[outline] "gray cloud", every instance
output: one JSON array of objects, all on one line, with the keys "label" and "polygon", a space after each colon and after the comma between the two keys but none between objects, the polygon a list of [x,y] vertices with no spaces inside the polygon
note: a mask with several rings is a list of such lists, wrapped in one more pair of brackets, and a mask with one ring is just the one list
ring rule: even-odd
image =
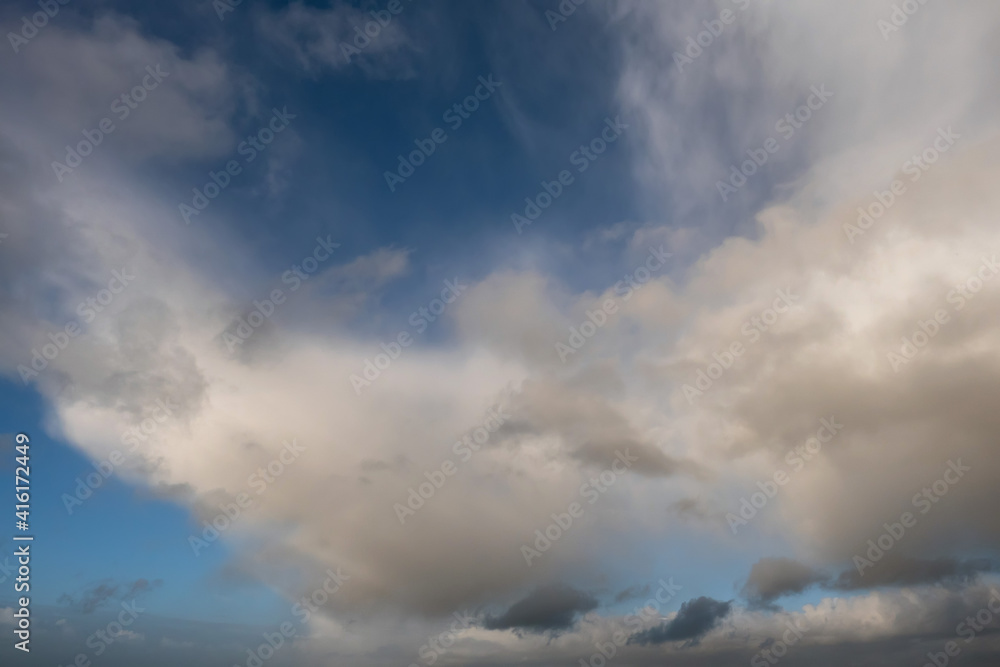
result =
[{"label": "gray cloud", "polygon": [[992,570],[992,562],[988,559],[974,559],[964,560],[952,558],[925,559],[902,556],[887,556],[862,573],[855,569],[843,571],[829,587],[840,590],[851,590],[866,589],[884,586],[909,586],[936,583],[966,583],[981,574]]},{"label": "gray cloud", "polygon": [[800,593],[814,585],[830,590],[851,591],[890,587],[909,587],[933,584],[967,585],[981,575],[992,570],[990,559],[919,558],[890,554],[865,568],[863,573],[856,568],[844,571],[836,578],[790,558],[764,558],[755,563],[742,589],[742,593],[752,607],[775,609],[774,602],[785,595]]},{"label": "gray cloud", "polygon": [[86,615],[91,614],[105,606],[110,600],[123,600],[128,601],[139,595],[149,592],[162,585],[163,581],[159,579],[151,581],[144,578],[140,578],[130,583],[121,583],[110,580],[103,581],[84,589],[76,594],[63,593],[57,601],[80,613]]},{"label": "gray cloud", "polygon": [[628,600],[648,597],[652,589],[649,584],[641,586],[637,585],[631,586],[621,591],[614,596],[614,602],[619,603]]},{"label": "gray cloud", "polygon": [[666,642],[686,640],[695,643],[725,618],[731,611],[731,602],[725,602],[702,596],[685,602],[672,620],[632,635],[627,641],[631,644],[661,644]]},{"label": "gray cloud", "polygon": [[[30,55],[0,68],[0,82],[23,93],[3,100],[14,116],[31,118],[35,128],[20,127],[28,140],[39,140],[50,159],[65,161],[65,144],[78,142],[84,129],[92,129],[102,117],[111,119],[116,129],[66,182],[78,182],[76,177],[110,154],[129,160],[163,157],[171,159],[218,157],[233,149],[235,136],[229,124],[243,93],[254,87],[251,80],[230,68],[215,51],[203,48],[186,58],[175,44],[147,35],[135,20],[108,12],[82,30],[69,30],[57,23],[40,32]],[[111,107],[113,101],[140,83],[147,74],[146,67],[161,67],[161,81],[140,106],[124,117]],[[55,174],[45,161],[45,172],[38,175],[41,183],[55,183]],[[38,136],[33,136],[40,126],[46,130]]]},{"label": "gray cloud", "polygon": [[127,590],[123,593],[123,598],[130,598],[139,594],[151,591],[163,585],[163,579],[157,579],[150,581],[144,578],[140,578],[128,586]]},{"label": "gray cloud", "polygon": [[92,613],[116,595],[120,587],[119,585],[111,582],[107,582],[98,584],[90,588],[85,590],[77,596],[66,594],[60,595],[59,602],[77,608],[81,613],[86,614]]},{"label": "gray cloud", "polygon": [[763,558],[754,564],[743,588],[742,593],[752,605],[767,606],[786,594],[800,593],[812,585],[827,580],[827,575],[790,558]]},{"label": "gray cloud", "polygon": [[564,585],[555,584],[538,588],[519,601],[515,603],[505,612],[497,617],[489,616],[484,620],[484,627],[493,630],[521,630],[537,633],[566,630],[573,626],[578,615],[591,611],[599,606],[597,599],[591,595]]}]

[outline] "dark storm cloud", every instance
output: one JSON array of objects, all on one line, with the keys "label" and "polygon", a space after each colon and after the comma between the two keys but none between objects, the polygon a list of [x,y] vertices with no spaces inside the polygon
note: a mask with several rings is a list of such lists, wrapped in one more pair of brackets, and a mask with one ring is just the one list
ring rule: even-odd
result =
[{"label": "dark storm cloud", "polygon": [[695,641],[717,625],[731,611],[731,602],[718,601],[708,597],[699,597],[683,603],[676,617],[668,622],[633,635],[628,639],[628,644],[659,644],[670,641],[691,640]]},{"label": "dark storm cloud", "polygon": [[924,559],[904,557],[884,558],[870,567],[865,567],[862,574],[856,569],[844,571],[829,587],[839,590],[850,590],[867,589],[882,586],[907,586],[937,583],[963,583],[972,580],[981,573],[990,571],[992,567],[990,559],[976,559],[962,560],[951,558]]},{"label": "dark storm cloud", "polygon": [[503,614],[498,617],[488,616],[483,624],[487,629],[496,630],[513,629],[539,633],[569,629],[574,624],[577,615],[591,611],[599,605],[597,599],[591,595],[564,585],[542,586],[514,604]]}]

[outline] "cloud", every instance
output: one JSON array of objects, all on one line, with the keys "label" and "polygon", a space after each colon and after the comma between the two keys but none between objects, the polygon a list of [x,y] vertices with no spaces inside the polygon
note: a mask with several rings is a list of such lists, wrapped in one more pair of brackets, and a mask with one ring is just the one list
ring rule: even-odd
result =
[{"label": "cloud", "polygon": [[870,567],[865,567],[864,572],[859,572],[856,568],[842,572],[831,584],[831,588],[848,591],[886,586],[909,586],[938,583],[966,583],[983,573],[992,571],[992,562],[988,559],[974,559],[964,560],[952,558],[921,559],[902,556],[887,556]]},{"label": "cloud", "polygon": [[655,627],[633,634],[627,641],[631,644],[660,644],[671,641],[691,640],[695,642],[721,622],[731,612],[731,602],[725,602],[702,596],[685,602],[672,620]]},{"label": "cloud", "polygon": [[144,578],[140,578],[131,584],[123,595],[123,598],[130,598],[142,593],[148,592],[163,585],[163,579],[156,579],[151,582]]},{"label": "cloud", "polygon": [[115,639],[119,638],[124,641],[135,642],[140,642],[145,640],[145,634],[139,633],[126,629]]},{"label": "cloud", "polygon": [[130,600],[143,593],[149,592],[162,585],[162,580],[158,579],[151,582],[143,577],[130,583],[121,584],[110,580],[98,583],[74,595],[67,593],[62,594],[58,599],[58,603],[70,606],[82,614],[91,614],[113,599]]},{"label": "cloud", "polygon": [[101,583],[85,590],[77,596],[73,596],[69,594],[64,594],[59,597],[58,602],[74,607],[84,614],[90,614],[116,595],[120,587],[116,584],[109,582],[107,583]]},{"label": "cloud", "polygon": [[826,580],[827,576],[820,572],[795,560],[787,558],[763,558],[754,564],[743,588],[742,593],[752,605],[767,606],[784,595],[800,593],[812,585]]},{"label": "cloud", "polygon": [[[991,453],[998,417],[982,398],[1000,379],[994,352],[1000,341],[986,321],[1000,300],[996,279],[956,311],[955,290],[991,259],[1000,242],[988,210],[997,204],[987,183],[999,174],[996,119],[986,109],[995,107],[998,75],[986,67],[978,50],[997,51],[983,25],[997,26],[996,10],[980,6],[959,19],[976,46],[942,50],[933,61],[922,57],[942,15],[931,9],[893,41],[849,26],[875,23],[891,9],[891,3],[819,3],[791,8],[763,2],[740,14],[728,38],[716,40],[682,75],[668,60],[704,18],[681,7],[623,3],[628,30],[646,37],[621,44],[625,60],[619,94],[628,112],[638,116],[648,142],[637,148],[636,178],[654,183],[685,182],[662,203],[672,214],[657,234],[678,236],[690,218],[695,241],[687,245],[689,265],[669,300],[651,292],[648,314],[636,314],[638,334],[631,342],[639,376],[671,388],[672,440],[690,444],[677,449],[712,471],[711,481],[692,494],[710,507],[735,508],[779,469],[795,476],[736,539],[751,531],[780,536],[815,563],[845,563],[892,520],[958,456],[975,466],[906,538],[910,557],[933,561],[947,543],[949,553],[993,551],[1000,542],[1000,524],[982,500],[1000,469]],[[751,146],[776,133],[775,124],[819,82],[836,91],[828,106],[797,133],[737,197],[722,203],[716,187]],[[907,189],[871,231],[851,242],[843,230],[895,178]],[[950,320],[897,374],[886,357],[940,308]],[[813,434],[820,419],[835,415],[845,431],[796,472],[784,457]],[[907,160],[931,146],[941,127],[967,130],[918,180],[901,172]],[[792,287],[801,305],[754,336],[746,334],[780,288]],[[684,390],[736,341],[747,350],[703,393],[687,396]],[[801,37],[820,32],[852,42],[850,53],[829,53]],[[723,512],[685,515],[708,527],[718,526]],[[893,84],[900,96],[887,102],[870,91]],[[669,307],[681,320],[668,324],[653,318]],[[742,209],[754,220],[745,227],[733,222]],[[926,98],[927,86],[947,96],[947,102]],[[930,211],[948,211],[949,222]]]},{"label": "cloud", "polygon": [[537,633],[565,630],[573,626],[577,616],[597,608],[599,602],[593,596],[564,585],[551,585],[538,588],[516,603],[498,617],[488,616],[484,622],[484,627],[491,630],[521,630]]},{"label": "cloud", "polygon": [[637,585],[626,588],[615,595],[614,602],[619,603],[628,600],[646,597],[650,596],[651,586],[647,584],[642,586]]},{"label": "cloud", "polygon": [[981,575],[992,570],[992,562],[986,558],[965,560],[945,557],[926,559],[892,554],[880,559],[877,563],[864,566],[864,572],[859,572],[857,568],[846,570],[834,578],[823,572],[790,558],[764,558],[755,563],[741,592],[753,608],[776,609],[774,601],[786,595],[800,593],[817,584],[826,590],[845,591],[864,590],[887,587],[909,587],[933,584],[968,585]]},{"label": "cloud", "polygon": [[[339,4],[329,9],[311,7],[299,2],[294,2],[280,11],[262,13],[258,18],[258,29],[262,36],[281,51],[290,54],[305,71],[344,69],[357,66],[372,78],[404,78],[412,75],[413,70],[410,60],[418,50],[404,27],[405,14],[391,15],[386,12],[381,22],[369,13],[346,4]],[[374,36],[364,33],[366,29],[376,32]],[[387,14],[389,21],[382,26]],[[403,3],[404,9],[410,3]]]},{"label": "cloud", "polygon": [[[170,41],[146,36],[136,20],[114,14],[104,14],[85,29],[71,31],[55,23],[39,33],[31,55],[0,67],[0,81],[20,94],[4,96],[4,106],[10,109],[5,131],[15,131],[15,120],[30,120],[31,128],[22,123],[17,126],[18,143],[36,142],[48,159],[66,162],[66,144],[77,145],[84,130],[93,131],[102,118],[109,118],[116,128],[68,179],[83,171],[96,168],[94,161],[109,154],[132,161],[154,157],[172,160],[220,157],[233,149],[235,136],[229,124],[246,89],[253,89],[252,79],[233,71],[213,49],[199,49],[188,55]],[[147,67],[157,71],[160,81],[134,109],[113,102],[149,78]],[[39,176],[54,184],[57,178],[46,161],[47,173]]]},{"label": "cloud", "polygon": [[579,382],[563,381],[544,376],[525,385],[514,403],[515,418],[504,430],[514,438],[528,436],[539,438],[550,436],[559,437],[564,446],[564,452],[584,465],[601,468],[610,466],[619,451],[627,451],[638,459],[630,469],[635,473],[654,477],[678,475],[700,476],[703,471],[691,461],[677,459],[663,451],[656,443],[642,437],[629,422],[618,406],[602,392]]},{"label": "cloud", "polygon": [[315,291],[314,296],[352,295],[360,306],[360,301],[393,280],[405,275],[410,268],[410,250],[391,248],[380,248],[370,253],[356,257],[344,263],[334,265],[316,277],[314,282],[309,283],[304,286]]}]

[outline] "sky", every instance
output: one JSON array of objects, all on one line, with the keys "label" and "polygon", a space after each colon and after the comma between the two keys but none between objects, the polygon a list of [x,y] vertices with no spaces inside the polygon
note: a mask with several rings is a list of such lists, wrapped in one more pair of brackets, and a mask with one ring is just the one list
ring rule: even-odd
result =
[{"label": "sky", "polygon": [[[218,0],[156,5],[118,0],[16,0],[0,6],[0,473],[8,485],[29,456],[29,528],[19,530],[12,488],[0,546],[0,654],[4,665],[464,666],[995,665],[1000,652],[997,391],[1000,386],[999,282],[1000,10],[993,2],[700,0],[265,2]],[[18,590],[18,536],[30,535],[30,590]],[[18,636],[24,607],[30,611],[30,643]]]}]

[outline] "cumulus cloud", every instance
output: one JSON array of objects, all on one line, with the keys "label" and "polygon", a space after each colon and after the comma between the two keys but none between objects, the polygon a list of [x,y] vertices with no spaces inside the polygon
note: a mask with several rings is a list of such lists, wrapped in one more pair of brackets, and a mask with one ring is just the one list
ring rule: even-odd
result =
[{"label": "cumulus cloud", "polygon": [[[683,304],[671,345],[656,346],[656,339],[672,333],[649,316],[648,353],[638,356],[639,373],[671,389],[675,439],[686,441],[725,486],[697,495],[715,512],[686,515],[711,525],[752,492],[778,469],[792,476],[778,499],[742,530],[784,535],[814,562],[831,569],[847,562],[901,514],[900,507],[923,509],[914,497],[942,476],[951,459],[975,460],[973,469],[908,533],[903,550],[913,558],[949,557],[961,549],[996,548],[998,525],[979,500],[997,471],[989,438],[997,419],[981,398],[999,379],[991,351],[998,342],[987,322],[998,295],[997,282],[986,283],[973,299],[959,301],[956,288],[989,264],[1000,241],[989,221],[989,174],[997,174],[996,123],[981,102],[997,76],[983,65],[981,50],[992,50],[982,24],[995,24],[994,12],[981,5],[960,19],[976,44],[940,52],[935,59],[920,58],[938,24],[930,11],[891,42],[875,31],[858,33],[854,25],[876,22],[889,5],[851,2],[851,22],[835,18],[833,6],[821,3],[786,11],[773,3],[741,13],[730,39],[721,39],[685,70],[657,67],[697,24],[693,13],[639,4],[624,4],[638,31],[661,38],[630,43],[620,94],[629,109],[642,117],[651,137],[636,168],[639,178],[685,181],[691,200],[675,201],[679,218],[725,207],[758,206],[753,225],[741,231],[698,229],[699,243],[711,245],[694,260],[676,296]],[[774,125],[818,82],[835,91],[827,117],[818,115],[800,130],[768,170],[740,192],[738,201],[720,202],[716,186],[748,147],[775,133]],[[870,231],[850,242],[844,228],[895,177],[908,189]],[[894,369],[888,356],[941,308],[950,319],[912,361]],[[824,416],[846,425],[841,435],[800,468],[785,455],[806,441]],[[906,160],[928,148],[950,125],[963,136],[917,179],[902,172]],[[683,391],[735,342],[744,346],[742,355],[706,391]],[[824,52],[802,41],[806,24],[856,43],[849,56]],[[799,305],[761,330],[754,325],[783,288],[791,288]],[[893,80],[901,96],[888,103],[868,91]],[[772,178],[786,168],[798,176],[775,194]],[[702,127],[713,139],[692,147],[691,127]],[[926,87],[949,92],[946,105],[926,98]],[[710,108],[738,108],[741,119],[719,118]],[[841,114],[839,104],[860,105],[861,113]],[[757,198],[755,187],[768,188],[770,200]],[[708,131],[719,124],[739,135]],[[947,223],[935,212],[950,210]],[[664,58],[651,57],[661,44]],[[912,465],[894,465],[903,456]]]}]

